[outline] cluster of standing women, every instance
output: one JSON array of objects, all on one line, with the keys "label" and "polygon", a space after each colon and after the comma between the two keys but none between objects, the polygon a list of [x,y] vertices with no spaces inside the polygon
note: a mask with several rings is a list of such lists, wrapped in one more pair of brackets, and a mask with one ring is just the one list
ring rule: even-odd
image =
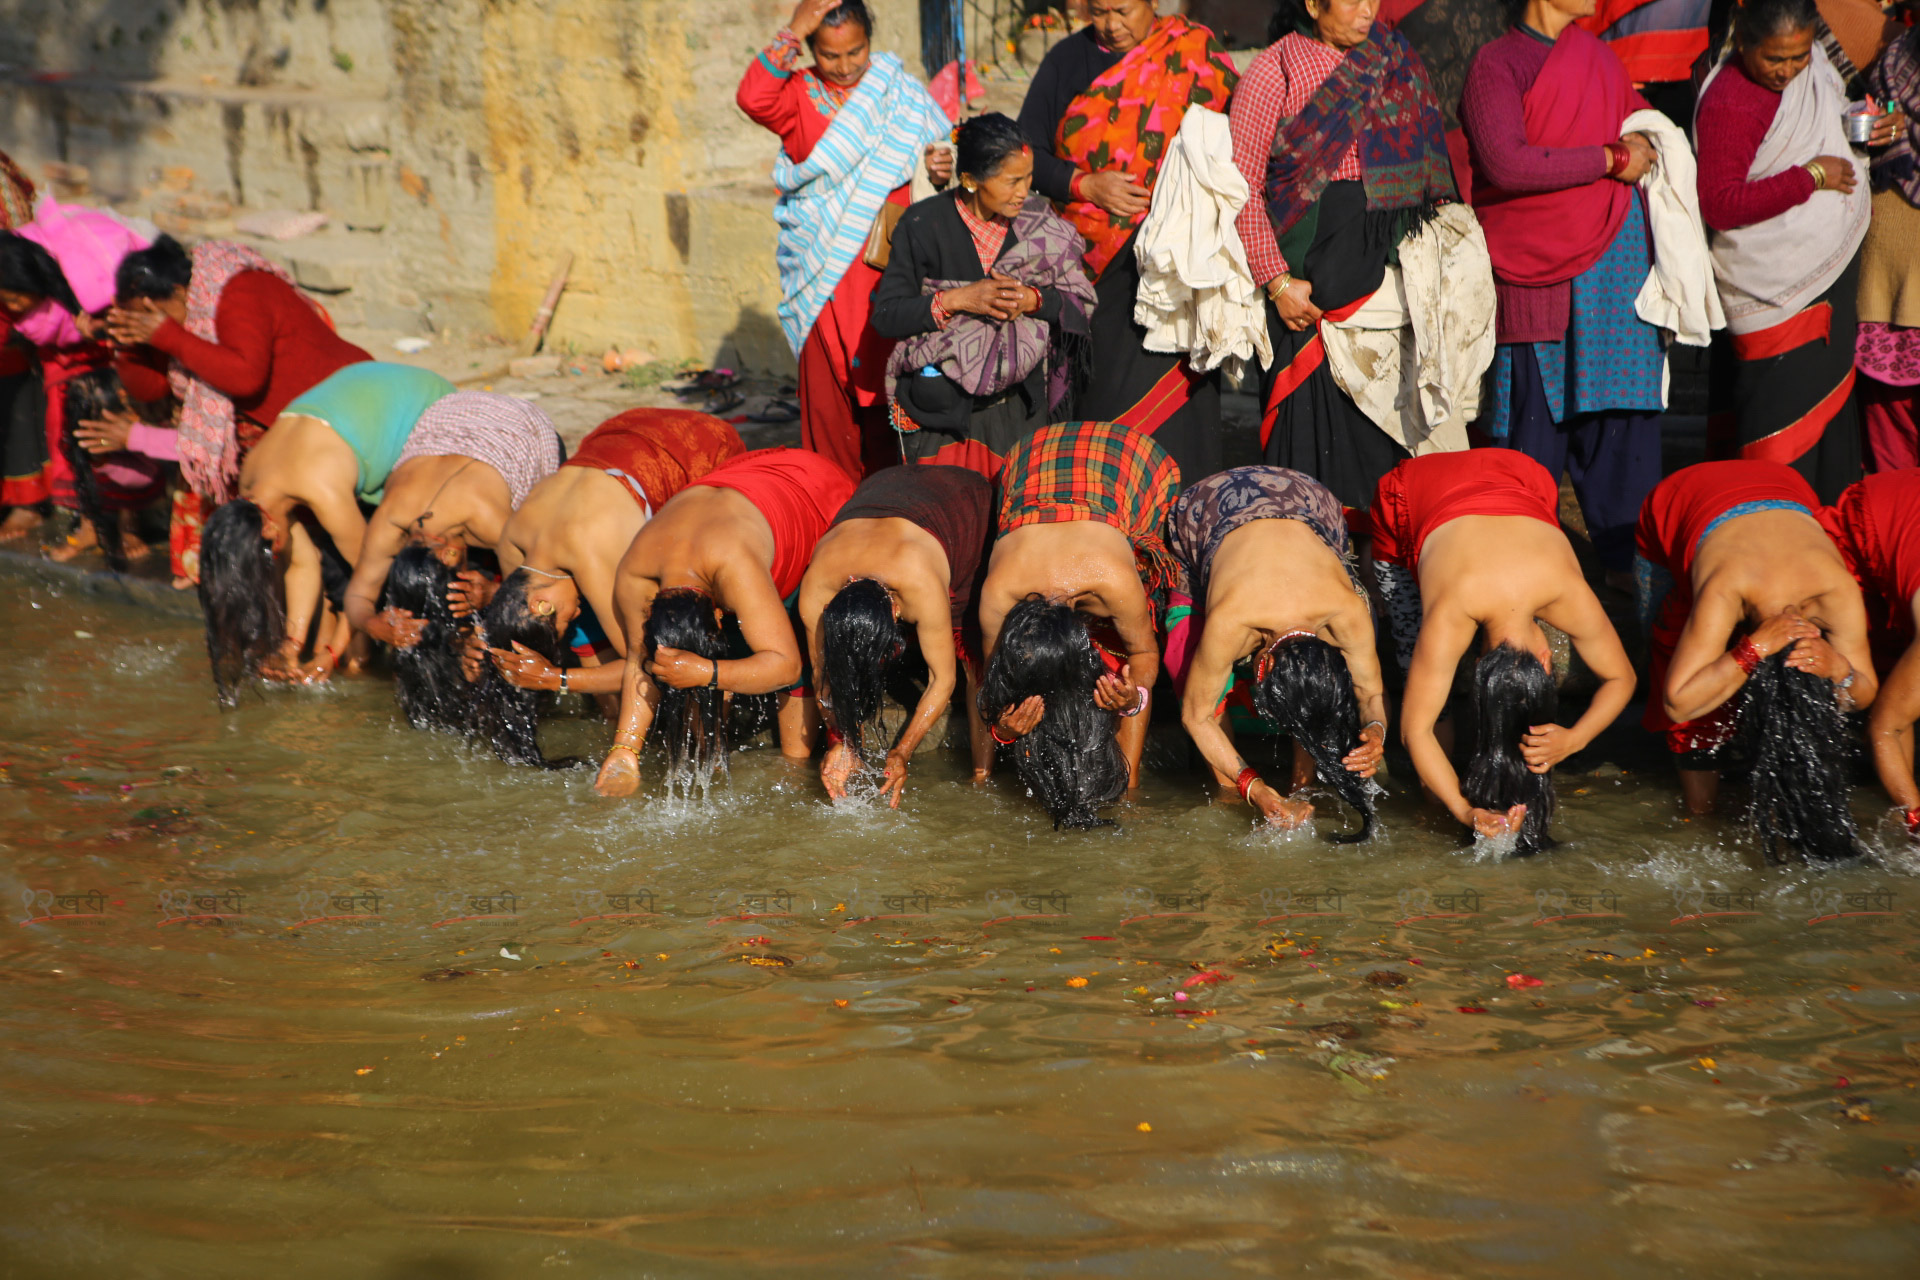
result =
[{"label": "cluster of standing women", "polygon": [[[1057,824],[1087,826],[1137,782],[1155,688],[1168,689],[1215,778],[1276,824],[1304,822],[1316,777],[1370,825],[1390,708],[1422,784],[1467,828],[1541,848],[1553,816],[1551,770],[1619,717],[1637,685],[1633,667],[1558,518],[1564,471],[1607,580],[1637,593],[1653,656],[1646,725],[1666,733],[1694,808],[1711,806],[1721,765],[1740,758],[1762,837],[1823,859],[1858,846],[1845,801],[1846,712],[1873,707],[1874,751],[1889,793],[1920,824],[1910,728],[1920,712],[1920,660],[1908,661],[1920,564],[1912,297],[1920,47],[1908,29],[1865,69],[1862,131],[1815,0],[1748,0],[1700,93],[1693,137],[1648,105],[1610,45],[1577,23],[1593,0],[1533,0],[1473,52],[1456,102],[1440,103],[1417,46],[1377,21],[1377,0],[1287,0],[1243,77],[1206,28],[1137,0],[1088,0],[1089,23],[1047,55],[1017,121],[991,113],[962,123],[883,52],[860,0],[805,0],[740,82],[741,109],[778,135],[780,319],[800,366],[802,449],[748,451],[727,423],[681,410],[633,410],[601,425],[569,457],[537,408],[368,358],[270,262],[228,241],[184,248],[107,213],[39,201],[10,168],[0,303],[38,364],[44,431],[9,433],[7,502],[76,504],[112,557],[134,549],[114,513],[153,499],[175,461],[174,573],[199,583],[217,688],[228,703],[248,677],[315,678],[382,642],[413,723],[478,735],[511,761],[552,765],[537,739],[540,691],[602,695],[618,726],[596,787],[630,795],[657,720],[675,781],[705,781],[756,706],[776,721],[783,751],[805,757],[825,727],[824,786],[838,796],[867,768],[897,805],[913,754],[965,680],[976,779],[1003,749]],[[1660,478],[1670,350],[1728,331],[1731,359],[1716,460]],[[1258,367],[1262,465],[1222,470],[1221,370]],[[1291,738],[1290,776],[1272,786],[1235,749],[1235,729]],[[1556,723],[1569,652],[1596,681],[1583,713]],[[887,693],[912,708],[897,733],[881,731]]]}]

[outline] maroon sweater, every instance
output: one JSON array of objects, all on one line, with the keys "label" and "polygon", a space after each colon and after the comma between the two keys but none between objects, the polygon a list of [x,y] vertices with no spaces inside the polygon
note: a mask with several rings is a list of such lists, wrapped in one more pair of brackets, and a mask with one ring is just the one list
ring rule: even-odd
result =
[{"label": "maroon sweater", "polygon": [[1797,166],[1759,181],[1747,182],[1748,172],[1780,105],[1781,95],[1753,82],[1736,61],[1725,67],[1701,97],[1696,114],[1698,164],[1697,189],[1703,221],[1713,229],[1727,231],[1769,220],[1806,201],[1816,191],[1812,177],[1805,168]]},{"label": "maroon sweater", "polygon": [[368,352],[340,338],[314,308],[292,286],[267,271],[246,271],[236,274],[223,289],[214,319],[218,342],[204,341],[169,319],[152,334],[150,345],[180,361],[189,371],[232,400],[236,411],[264,427],[271,426],[287,404],[346,365],[373,359]]},{"label": "maroon sweater", "polygon": [[[1476,55],[1464,86],[1460,117],[1471,146],[1473,165],[1497,186],[1511,192],[1543,192],[1587,185],[1605,178],[1609,159],[1605,146],[1552,148],[1529,144],[1526,136],[1525,101],[1554,47],[1543,35],[1518,25],[1501,38],[1484,46]],[[1570,316],[1570,283],[1535,287],[1512,285],[1496,280],[1498,305],[1497,340],[1503,343],[1564,340]],[[1635,94],[1635,108],[1646,105]]]}]

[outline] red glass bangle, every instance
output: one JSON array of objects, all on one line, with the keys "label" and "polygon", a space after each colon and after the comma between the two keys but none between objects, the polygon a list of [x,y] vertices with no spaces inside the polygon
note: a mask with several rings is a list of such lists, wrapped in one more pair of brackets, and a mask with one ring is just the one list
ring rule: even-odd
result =
[{"label": "red glass bangle", "polygon": [[1744,673],[1750,676],[1765,657],[1749,635],[1739,641],[1729,653]]},{"label": "red glass bangle", "polygon": [[1904,816],[1907,832],[1911,836],[1920,836],[1920,806],[1904,810]]},{"label": "red glass bangle", "polygon": [[1241,771],[1236,780],[1236,787],[1242,800],[1249,801],[1251,787],[1260,780],[1256,770],[1249,765]]},{"label": "red glass bangle", "polygon": [[1623,171],[1631,163],[1632,155],[1630,149],[1622,142],[1604,144],[1608,153],[1608,165],[1605,177],[1611,178]]},{"label": "red glass bangle", "polygon": [[1081,190],[1083,180],[1087,176],[1084,172],[1076,171],[1070,179],[1069,188],[1070,197],[1075,200],[1084,200]]},{"label": "red glass bangle", "polygon": [[1002,738],[997,723],[991,723],[990,728],[990,737],[997,743],[1003,746],[1012,746],[1017,744],[1018,738]]},{"label": "red glass bangle", "polygon": [[829,724],[825,729],[826,737],[829,746],[839,746],[844,740],[844,735]]}]

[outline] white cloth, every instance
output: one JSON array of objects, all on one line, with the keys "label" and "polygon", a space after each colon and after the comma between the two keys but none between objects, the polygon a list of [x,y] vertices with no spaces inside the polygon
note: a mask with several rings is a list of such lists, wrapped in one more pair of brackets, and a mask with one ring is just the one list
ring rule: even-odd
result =
[{"label": "white cloth", "polygon": [[1638,131],[1650,139],[1658,160],[1639,181],[1653,241],[1653,266],[1635,301],[1636,314],[1646,322],[1665,331],[1673,342],[1700,348],[1709,345],[1712,330],[1726,327],[1726,319],[1715,280],[1697,195],[1695,158],[1684,134],[1664,113],[1644,108],[1629,115],[1621,127],[1622,136]]},{"label": "white cloth", "polygon": [[1192,369],[1201,374],[1222,366],[1236,380],[1256,355],[1263,368],[1272,364],[1272,347],[1266,324],[1263,293],[1253,280],[1234,221],[1251,194],[1234,161],[1228,117],[1207,108],[1191,108],[1162,161],[1148,216],[1136,237],[1135,250],[1140,274],[1133,319],[1146,329],[1145,348],[1151,352],[1187,352]]},{"label": "white cloth", "polygon": [[1373,422],[1415,456],[1468,448],[1466,425],[1480,415],[1486,373],[1494,360],[1496,299],[1493,272],[1483,232],[1468,205],[1451,202],[1398,246],[1399,267],[1389,265],[1382,286],[1344,322],[1321,321],[1320,332],[1334,381]]},{"label": "white cloth", "polygon": [[[1852,193],[1843,194],[1830,188],[1815,191],[1806,201],[1769,220],[1729,231],[1715,231],[1710,242],[1715,273],[1730,333],[1751,334],[1792,318],[1833,285],[1852,260],[1868,232],[1872,188],[1864,179],[1867,160],[1846,141],[1842,117],[1848,105],[1842,80],[1820,44],[1814,44],[1809,67],[1790,82],[1747,175],[1749,181],[1764,179],[1823,155],[1851,156],[1860,179]],[[1709,77],[1701,92],[1728,68],[1724,59]]]}]

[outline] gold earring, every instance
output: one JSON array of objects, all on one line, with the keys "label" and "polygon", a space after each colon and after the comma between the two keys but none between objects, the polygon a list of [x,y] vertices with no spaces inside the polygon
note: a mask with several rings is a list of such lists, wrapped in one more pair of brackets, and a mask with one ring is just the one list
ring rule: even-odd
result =
[{"label": "gold earring", "polygon": [[538,617],[548,617],[554,615],[556,611],[556,605],[550,600],[539,600],[533,603],[532,613]]}]

